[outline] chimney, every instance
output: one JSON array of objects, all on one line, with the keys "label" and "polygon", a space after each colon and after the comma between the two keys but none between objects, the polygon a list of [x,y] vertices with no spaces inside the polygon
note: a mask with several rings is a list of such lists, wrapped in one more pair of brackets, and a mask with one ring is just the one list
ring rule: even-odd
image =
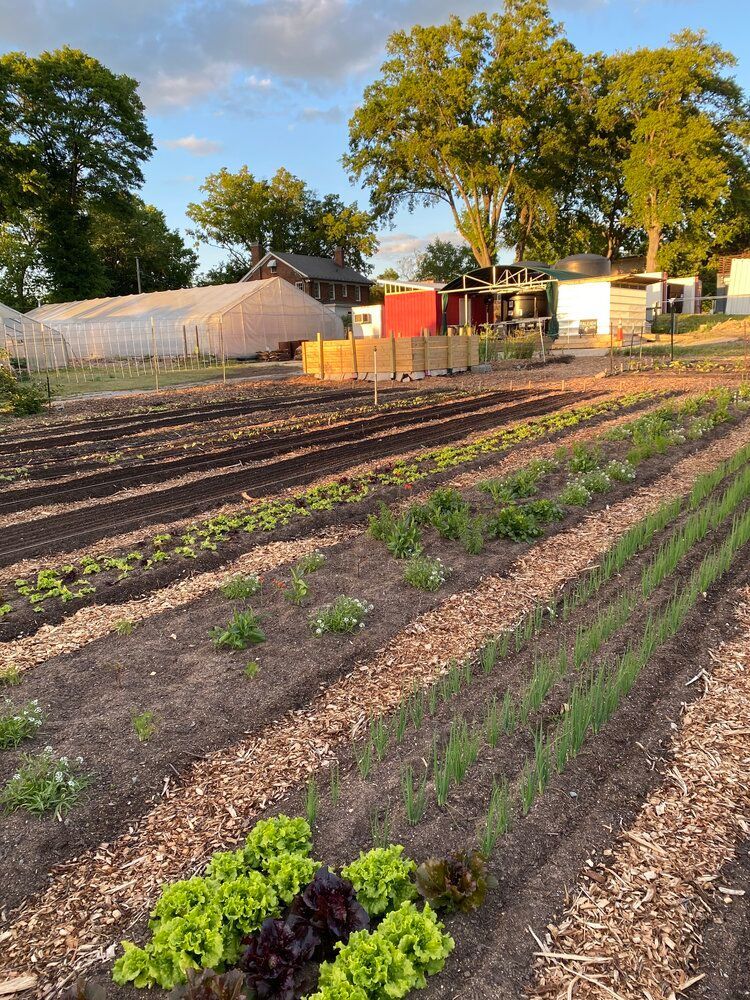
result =
[{"label": "chimney", "polygon": [[345,265],[344,256],[344,252],[343,248],[339,247],[335,247],[333,251],[333,260],[338,266],[343,268]]},{"label": "chimney", "polygon": [[254,266],[259,263],[264,254],[263,245],[258,241],[250,244],[250,254],[251,266]]}]

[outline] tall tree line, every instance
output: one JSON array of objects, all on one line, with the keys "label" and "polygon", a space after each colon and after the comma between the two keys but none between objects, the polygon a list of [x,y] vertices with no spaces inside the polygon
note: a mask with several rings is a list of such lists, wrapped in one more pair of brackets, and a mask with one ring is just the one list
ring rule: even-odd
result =
[{"label": "tall tree line", "polygon": [[750,115],[746,96],[731,74],[736,58],[699,32],[682,31],[663,46],[607,55],[579,53],[551,17],[545,0],[506,0],[501,11],[391,35],[387,47],[388,58],[350,120],[349,151],[343,159],[353,178],[369,186],[373,210],[387,220],[405,205],[445,203],[479,266],[493,264],[502,245],[514,246],[517,258],[553,260],[574,251],[589,250],[612,257],[644,252],[648,267],[701,268],[714,254],[744,247],[750,242]]}]

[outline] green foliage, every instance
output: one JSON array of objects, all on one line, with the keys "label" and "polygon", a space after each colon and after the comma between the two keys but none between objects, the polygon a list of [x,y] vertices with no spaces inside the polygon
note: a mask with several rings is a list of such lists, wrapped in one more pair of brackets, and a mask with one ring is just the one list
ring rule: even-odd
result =
[{"label": "green foliage", "polygon": [[402,203],[445,201],[450,206],[457,231],[466,241],[480,266],[494,263],[500,240],[500,224],[508,193],[520,185],[536,190],[550,170],[558,177],[561,149],[567,149],[571,132],[570,110],[576,106],[581,60],[550,18],[545,5],[507,2],[498,14],[478,14],[463,21],[454,16],[445,24],[395,32],[387,42],[388,57],[377,80],[368,86],[349,123],[349,154],[344,161],[356,179],[370,188],[373,208],[390,218]]},{"label": "green foliage", "polygon": [[137,715],[134,715],[132,719],[133,727],[140,742],[148,742],[156,730],[157,726],[154,712],[149,709]]},{"label": "green foliage", "polygon": [[367,852],[361,852],[357,860],[342,868],[342,876],[352,883],[358,900],[371,918],[379,916],[399,906],[405,901],[413,899],[416,893],[412,879],[417,865],[410,859],[403,857],[403,847],[399,844],[383,848],[375,848]]},{"label": "green foliage", "polygon": [[408,279],[416,281],[424,281],[447,282],[476,266],[476,261],[469,247],[436,237],[425,246],[424,250],[415,254],[414,259],[408,262]]},{"label": "green foliage", "polygon": [[430,592],[437,591],[445,582],[449,572],[439,558],[434,558],[423,555],[412,556],[405,567],[403,577],[404,581],[418,589]]},{"label": "green foliage", "polygon": [[291,252],[330,257],[337,246],[344,249],[347,263],[360,271],[368,272],[367,260],[377,247],[374,216],[358,208],[356,203],[345,204],[336,193],[319,197],[300,179],[282,167],[269,179],[257,178],[243,165],[235,174],[224,168],[217,173],[209,175],[201,186],[203,201],[188,204],[187,214],[194,224],[190,234],[199,240],[227,250],[232,261],[244,262],[228,280],[237,281],[250,266],[250,248],[256,242],[277,252]]},{"label": "green foliage", "polygon": [[244,611],[236,611],[226,627],[214,627],[210,633],[216,647],[234,650],[243,650],[254,644],[258,644],[264,641],[266,637],[260,626],[260,622],[257,616],[250,608]]},{"label": "green foliage", "polygon": [[360,628],[364,628],[366,615],[373,609],[372,605],[358,599],[341,595],[332,603],[320,609],[309,617],[309,625],[314,635],[320,636],[325,633],[344,634],[349,634]]},{"label": "green foliage", "polygon": [[250,598],[262,590],[262,583],[260,579],[257,575],[249,575],[237,574],[222,585],[220,589],[223,596],[231,600],[240,600]]},{"label": "green foliage", "polygon": [[80,773],[79,769],[82,759],[78,757],[74,763],[63,757],[55,757],[51,747],[47,747],[37,755],[23,754],[17,771],[8,781],[0,793],[0,805],[9,813],[23,808],[37,817],[50,812],[59,819],[73,807],[89,783],[88,777]]},{"label": "green foliage", "polygon": [[297,563],[297,570],[304,575],[308,575],[319,570],[326,563],[326,556],[320,552],[316,551],[300,558]]},{"label": "green foliage", "polygon": [[566,484],[559,496],[560,502],[566,505],[573,506],[584,506],[590,502],[591,498],[591,492],[578,480],[572,480]]},{"label": "green foliage", "polygon": [[308,1000],[396,1000],[405,996],[410,990],[424,988],[427,976],[440,972],[455,944],[427,904],[421,912],[411,902],[404,902],[400,908],[389,913],[374,931],[360,931],[352,934],[346,945],[339,945],[336,960],[321,965],[317,992]]},{"label": "green foliage", "polygon": [[93,247],[91,210],[118,206],[142,180],[141,165],[150,155],[154,146],[146,127],[144,106],[138,95],[136,80],[114,73],[81,51],[66,47],[53,52],[44,52],[36,58],[17,52],[3,56],[0,65],[4,85],[0,97],[0,119],[5,123],[1,153],[6,170],[3,199],[7,215],[16,218],[30,212],[38,217],[40,254],[50,279],[53,301],[69,301],[106,293],[107,281],[103,266]]},{"label": "green foliage", "polygon": [[1,670],[0,671],[0,685],[13,686],[17,685],[21,683],[21,673],[15,664],[11,664]]},{"label": "green foliage", "polygon": [[300,608],[309,591],[309,585],[301,571],[293,567],[291,570],[291,583],[288,589],[284,588],[284,597],[291,603]]},{"label": "green foliage", "polygon": [[17,380],[0,361],[0,412],[6,410],[14,416],[20,417],[40,414],[48,400],[46,387],[40,382],[33,380]]},{"label": "green foliage", "polygon": [[15,748],[25,739],[29,739],[35,735],[44,722],[44,716],[37,699],[35,699],[16,709],[9,700],[5,700],[4,705],[0,711],[0,750]]},{"label": "green foliage", "polygon": [[247,837],[244,848],[233,852],[221,852],[213,856],[205,875],[174,883],[165,889],[152,912],[150,922],[151,938],[144,949],[123,941],[124,954],[114,963],[113,978],[118,985],[132,984],[138,987],[157,985],[167,989],[184,982],[189,972],[234,963],[239,959],[242,938],[260,927],[266,917],[277,915],[312,877],[318,865],[308,856],[311,844],[309,825],[302,819],[292,819],[282,815],[256,824]]},{"label": "green foliage", "polygon": [[542,535],[543,531],[536,517],[524,507],[511,503],[504,507],[496,514],[487,520],[487,530],[492,537],[509,539],[513,541],[529,541]]},{"label": "green foliage", "polygon": [[573,473],[585,473],[599,468],[603,461],[602,449],[600,445],[590,445],[578,443],[573,445],[568,463],[569,470]]}]

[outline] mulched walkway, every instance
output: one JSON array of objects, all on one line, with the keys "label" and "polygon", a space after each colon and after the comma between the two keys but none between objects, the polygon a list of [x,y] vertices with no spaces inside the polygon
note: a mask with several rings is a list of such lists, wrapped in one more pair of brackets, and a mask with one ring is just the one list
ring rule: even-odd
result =
[{"label": "mulched walkway", "polygon": [[733,889],[722,882],[722,869],[735,854],[739,842],[750,837],[750,785],[747,780],[750,752],[750,591],[744,590],[737,615],[743,631],[735,641],[707,653],[714,667],[700,678],[705,687],[704,696],[687,708],[673,746],[673,757],[666,781],[648,800],[634,825],[622,835],[609,864],[595,869],[557,925],[549,928],[534,987],[528,995],[536,1000],[556,998],[670,998],[703,980],[705,973],[695,967],[704,927],[711,912],[712,895],[731,896]]}]

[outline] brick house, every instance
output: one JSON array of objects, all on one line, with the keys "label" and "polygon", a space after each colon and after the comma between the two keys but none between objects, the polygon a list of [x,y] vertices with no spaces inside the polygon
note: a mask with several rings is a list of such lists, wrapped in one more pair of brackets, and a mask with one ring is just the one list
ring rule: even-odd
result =
[{"label": "brick house", "polygon": [[352,306],[369,305],[372,281],[365,276],[345,264],[343,250],[337,247],[332,258],[271,251],[265,252],[259,243],[251,246],[251,270],[240,280],[244,282],[278,276],[294,285],[329,308],[344,320],[350,319]]}]

